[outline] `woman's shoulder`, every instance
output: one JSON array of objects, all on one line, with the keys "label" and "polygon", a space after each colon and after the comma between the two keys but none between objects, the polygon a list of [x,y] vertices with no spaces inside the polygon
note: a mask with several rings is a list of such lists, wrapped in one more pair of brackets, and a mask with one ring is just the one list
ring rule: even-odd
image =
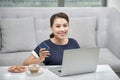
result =
[{"label": "woman's shoulder", "polygon": [[44,40],[43,43],[45,43],[49,45],[53,45],[53,44],[50,39],[46,39],[48,40]]},{"label": "woman's shoulder", "polygon": [[43,42],[50,42],[50,39],[46,39],[48,40],[44,40]]},{"label": "woman's shoulder", "polygon": [[39,43],[39,45],[45,43],[49,43],[50,42],[49,38],[48,40],[45,40]]},{"label": "woman's shoulder", "polygon": [[75,45],[77,47],[75,48],[80,48],[79,43],[77,42],[78,41],[73,38],[69,38],[69,44],[71,45]]},{"label": "woman's shoulder", "polygon": [[75,42],[77,41],[73,38],[68,38],[70,42],[72,41],[76,41]]}]

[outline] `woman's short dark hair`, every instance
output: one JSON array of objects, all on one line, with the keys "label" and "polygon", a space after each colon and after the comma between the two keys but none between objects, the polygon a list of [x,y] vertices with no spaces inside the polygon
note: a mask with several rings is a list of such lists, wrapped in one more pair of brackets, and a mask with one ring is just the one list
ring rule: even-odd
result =
[{"label": "woman's short dark hair", "polygon": [[[69,24],[69,17],[67,16],[68,15],[62,12],[58,12],[60,13],[57,13],[51,16],[50,21],[50,26],[52,27],[55,19],[58,18],[64,18]],[[50,35],[50,38],[53,38],[54,36],[54,34],[52,32]]]}]

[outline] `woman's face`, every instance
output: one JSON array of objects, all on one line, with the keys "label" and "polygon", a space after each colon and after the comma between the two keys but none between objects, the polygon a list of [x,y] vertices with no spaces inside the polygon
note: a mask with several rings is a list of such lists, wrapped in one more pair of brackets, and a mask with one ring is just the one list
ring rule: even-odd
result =
[{"label": "woman's face", "polygon": [[68,33],[68,29],[70,29],[68,27],[69,25],[67,21],[63,18],[57,18],[54,20],[53,27],[52,25],[51,29],[54,35],[54,37],[61,39],[67,38],[66,37]]}]

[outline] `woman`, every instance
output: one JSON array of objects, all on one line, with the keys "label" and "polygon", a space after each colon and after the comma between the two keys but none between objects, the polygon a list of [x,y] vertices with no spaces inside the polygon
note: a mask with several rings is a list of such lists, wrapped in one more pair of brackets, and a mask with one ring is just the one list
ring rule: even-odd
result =
[{"label": "woman", "polygon": [[[76,40],[72,39],[73,38],[68,38],[67,36],[69,28],[69,20],[68,16],[64,13],[60,12],[61,13],[57,13],[52,16],[51,15],[50,22],[50,26],[52,33],[50,36],[50,39],[44,41],[37,46],[32,53],[25,61],[23,64],[24,65],[34,64],[38,64],[43,62],[46,65],[61,65],[62,63],[63,51],[67,49],[71,49],[80,48],[80,47]],[[46,48],[41,48],[40,45],[42,44],[44,43],[48,46],[49,46],[50,49],[48,50],[44,49]]]}]

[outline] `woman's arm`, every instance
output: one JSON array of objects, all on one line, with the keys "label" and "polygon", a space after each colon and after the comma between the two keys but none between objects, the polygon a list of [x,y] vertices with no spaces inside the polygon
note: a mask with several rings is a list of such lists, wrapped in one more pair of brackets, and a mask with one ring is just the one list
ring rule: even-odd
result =
[{"label": "woman's arm", "polygon": [[38,64],[42,63],[42,61],[40,57],[38,58],[37,58],[32,54],[24,61],[23,65],[26,66],[30,65],[31,64]]},{"label": "woman's arm", "polygon": [[39,53],[40,57],[37,58],[32,54],[24,61],[23,65],[26,66],[30,65],[31,64],[38,64],[42,63],[45,59],[46,56],[47,58],[50,54],[49,51],[46,51],[45,48],[41,48],[39,51]]}]

